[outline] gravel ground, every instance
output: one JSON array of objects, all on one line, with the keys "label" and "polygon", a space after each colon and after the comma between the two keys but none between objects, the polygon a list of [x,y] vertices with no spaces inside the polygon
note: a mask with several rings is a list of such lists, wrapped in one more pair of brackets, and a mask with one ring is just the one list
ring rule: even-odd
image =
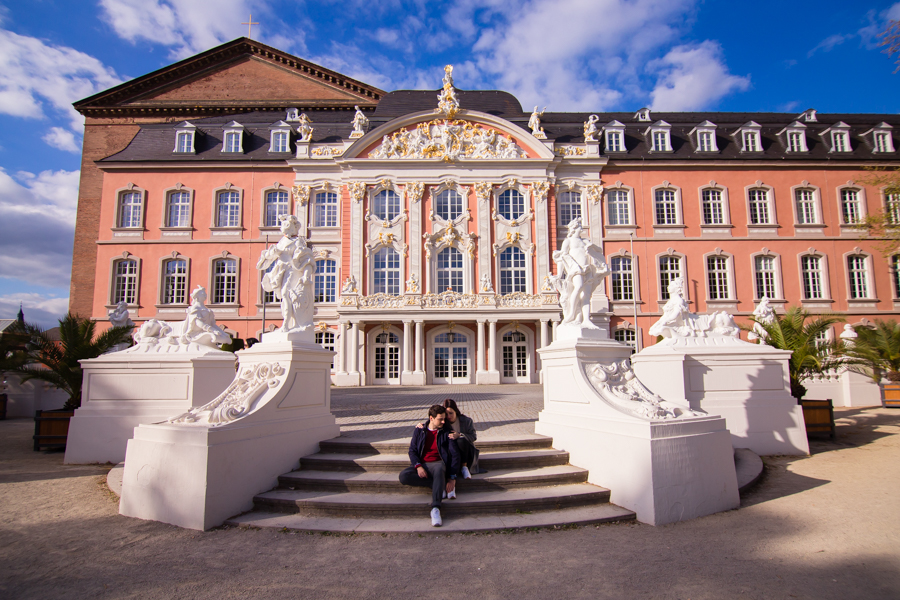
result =
[{"label": "gravel ground", "polygon": [[663,527],[627,524],[532,532],[434,536],[396,535],[329,535],[229,528],[202,533],[118,516],[116,499],[105,487],[106,466],[63,466],[63,454],[31,451],[32,421],[17,419],[0,423],[0,598],[354,598],[542,598],[667,598],[678,599],[765,598],[853,599],[900,598],[900,410],[876,409],[837,409],[839,442],[813,442],[813,456],[806,458],[767,457],[767,477],[743,499],[742,509]]}]

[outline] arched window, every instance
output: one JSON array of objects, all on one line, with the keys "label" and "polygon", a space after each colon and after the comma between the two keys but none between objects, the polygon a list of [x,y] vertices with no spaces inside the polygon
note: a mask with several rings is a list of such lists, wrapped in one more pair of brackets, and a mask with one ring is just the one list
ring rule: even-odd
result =
[{"label": "arched window", "polygon": [[517,219],[525,213],[525,203],[524,196],[517,190],[508,189],[500,194],[498,200],[498,213],[503,217],[509,220]]},{"label": "arched window", "polygon": [[463,257],[461,252],[457,248],[449,247],[440,251],[437,256],[436,275],[436,292],[440,293],[449,290],[459,293],[463,293]]},{"label": "arched window", "polygon": [[503,295],[518,292],[526,292],[526,266],[525,255],[523,251],[517,247],[511,246],[506,248],[501,252],[499,261],[500,271],[500,294]]},{"label": "arched window", "polygon": [[392,248],[388,247],[383,247],[374,253],[373,258],[373,293],[383,293],[393,295],[400,295],[400,257],[398,252]]},{"label": "arched window", "polygon": [[728,257],[716,255],[707,257],[707,267],[709,298],[711,300],[717,300],[730,299],[731,295],[729,278],[729,264]]},{"label": "arched window", "polygon": [[722,191],[717,189],[705,189],[701,191],[702,215],[702,223],[705,225],[719,225],[727,223],[725,212],[725,206]]},{"label": "arched window", "polygon": [[121,194],[120,201],[119,220],[118,227],[125,228],[140,228],[142,225],[142,207],[143,193],[138,191],[132,191]]},{"label": "arched window", "polygon": [[440,192],[435,199],[435,214],[445,220],[450,221],[454,220],[462,214],[463,210],[463,198],[456,190],[448,189]]},{"label": "arched window", "polygon": [[755,188],[748,191],[749,209],[749,223],[753,225],[762,225],[773,224],[770,204],[769,190],[762,188]]},{"label": "arched window", "polygon": [[385,221],[390,221],[400,215],[400,196],[392,190],[382,190],[375,195],[373,203],[373,214],[378,218]]},{"label": "arched window", "polygon": [[213,274],[214,272],[212,302],[217,304],[226,303],[237,303],[237,261],[233,259],[219,259],[214,262]]},{"label": "arched window", "polygon": [[655,190],[655,216],[657,225],[675,225],[679,223],[678,207],[677,203],[675,190],[666,188]]},{"label": "arched window", "polygon": [[163,300],[163,304],[187,304],[187,261],[183,259],[171,259],[164,262]]},{"label": "arched window", "polygon": [[631,346],[632,355],[636,350],[636,335],[634,329],[627,329],[622,328],[614,330],[614,337],[615,341]]},{"label": "arched window", "polygon": [[276,227],[280,226],[280,217],[290,213],[288,193],[280,190],[266,193],[265,208],[265,227]]},{"label": "arched window", "polygon": [[561,227],[566,227],[576,218],[581,217],[581,193],[574,191],[565,191],[557,195],[558,223]]},{"label": "arched window", "polygon": [[338,227],[337,217],[338,207],[338,201],[337,194],[333,192],[320,192],[315,195],[314,206],[314,220],[313,218],[314,227]]},{"label": "arched window", "polygon": [[190,213],[191,205],[191,201],[190,192],[181,190],[170,193],[168,197],[167,206],[166,227],[189,227],[191,224],[191,217]]},{"label": "arched window", "polygon": [[607,191],[607,216],[609,225],[631,225],[629,199],[627,190],[619,189]]},{"label": "arched window", "polygon": [[611,282],[611,299],[615,301],[634,299],[634,281],[632,263],[632,258],[623,256],[612,257],[610,262],[611,272],[610,280]]},{"label": "arched window", "polygon": [[240,227],[240,195],[238,191],[233,190],[219,192],[217,196],[216,216],[215,225],[218,227]]},{"label": "arched window", "polygon": [[841,214],[842,222],[849,225],[858,223],[863,215],[859,190],[855,189],[846,188],[840,190]]},{"label": "arched window", "polygon": [[126,259],[115,262],[114,281],[113,305],[123,301],[130,305],[136,304],[136,296],[138,273],[138,264],[136,260],[130,259]]},{"label": "arched window", "polygon": [[849,299],[864,299],[870,297],[869,288],[869,281],[867,260],[867,256],[863,255],[851,255],[847,257],[847,264],[849,279]]},{"label": "arched window", "polygon": [[797,224],[819,224],[819,219],[814,189],[803,188],[795,190],[795,196],[797,219]]},{"label": "arched window", "polygon": [[315,302],[335,302],[336,294],[336,260],[325,259],[316,261],[315,266]]},{"label": "arched window", "polygon": [[821,299],[825,298],[823,268],[823,259],[818,256],[808,255],[801,257],[801,274],[803,285],[803,289],[804,299],[810,300]]},{"label": "arched window", "polygon": [[754,257],[754,273],[756,297],[760,299],[764,297],[771,299],[776,299],[779,297],[776,284],[777,274],[777,270],[776,257],[768,255],[759,255]]}]

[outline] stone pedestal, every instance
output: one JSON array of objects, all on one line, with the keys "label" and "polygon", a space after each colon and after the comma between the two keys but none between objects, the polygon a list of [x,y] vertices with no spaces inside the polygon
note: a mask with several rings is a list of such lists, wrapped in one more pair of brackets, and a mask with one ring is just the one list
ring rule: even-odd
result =
[{"label": "stone pedestal", "polygon": [[631,358],[635,373],[651,391],[672,401],[709,414],[724,417],[735,448],[747,448],[760,455],[807,455],[809,450],[802,410],[790,393],[788,362],[792,353],[767,346],[748,343],[733,337],[670,339],[645,349]]},{"label": "stone pedestal", "polygon": [[559,340],[539,351],[543,362],[544,408],[535,427],[535,432],[553,437],[554,447],[568,451],[572,464],[589,470],[589,482],[609,488],[612,502],[636,512],[638,520],[654,526],[689,519],[739,507],[739,497],[730,435],[721,417],[699,415],[653,395],[635,378],[628,359],[630,348],[614,341],[578,338]]},{"label": "stone pedestal", "polygon": [[84,379],[81,406],[70,421],[65,457],[65,464],[118,463],[125,460],[127,442],[138,425],[156,423],[204,403],[226,388],[235,376],[235,357],[233,353],[194,344],[178,347],[179,351],[167,353],[164,345],[157,348],[134,348],[82,361]]},{"label": "stone pedestal", "polygon": [[298,467],[300,457],[316,452],[320,441],[338,436],[339,429],[330,410],[330,365],[334,353],[306,340],[305,336],[267,334],[265,342],[239,352],[240,368],[237,376],[224,393],[202,407],[164,423],[138,426],[128,444],[120,506],[120,514],[201,530],[217,526],[229,517],[251,509],[253,495],[276,487],[278,475]]}]

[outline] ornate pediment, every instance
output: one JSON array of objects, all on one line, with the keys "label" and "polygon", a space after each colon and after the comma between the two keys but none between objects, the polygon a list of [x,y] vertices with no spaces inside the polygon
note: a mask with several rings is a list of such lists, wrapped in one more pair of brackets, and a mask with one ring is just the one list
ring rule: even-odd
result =
[{"label": "ornate pediment", "polygon": [[458,160],[481,159],[516,159],[525,157],[525,153],[512,137],[480,124],[462,120],[438,119],[421,123],[411,130],[403,128],[393,134],[383,136],[381,145],[369,153],[368,157],[374,159],[436,159],[450,162]]}]

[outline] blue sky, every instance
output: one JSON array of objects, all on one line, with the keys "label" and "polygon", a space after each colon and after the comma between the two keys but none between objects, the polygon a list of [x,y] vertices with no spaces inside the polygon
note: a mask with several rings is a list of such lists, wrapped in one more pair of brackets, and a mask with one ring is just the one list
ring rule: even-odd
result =
[{"label": "blue sky", "polygon": [[73,2],[69,0],[0,1],[0,318],[12,318],[23,301],[27,319],[49,326],[66,311],[83,122],[70,103],[247,33],[247,16],[254,15],[253,38],[387,90],[439,88],[443,65],[453,63],[455,84],[461,89],[502,89],[514,93],[526,107],[538,104],[552,110],[635,110],[645,105],[659,110],[800,111],[810,107],[822,112],[898,112],[899,77],[892,59],[881,52],[875,37],[891,19],[900,21],[900,2],[792,1],[614,0],[493,0],[419,1],[321,0],[315,2],[266,0],[108,0]]}]

